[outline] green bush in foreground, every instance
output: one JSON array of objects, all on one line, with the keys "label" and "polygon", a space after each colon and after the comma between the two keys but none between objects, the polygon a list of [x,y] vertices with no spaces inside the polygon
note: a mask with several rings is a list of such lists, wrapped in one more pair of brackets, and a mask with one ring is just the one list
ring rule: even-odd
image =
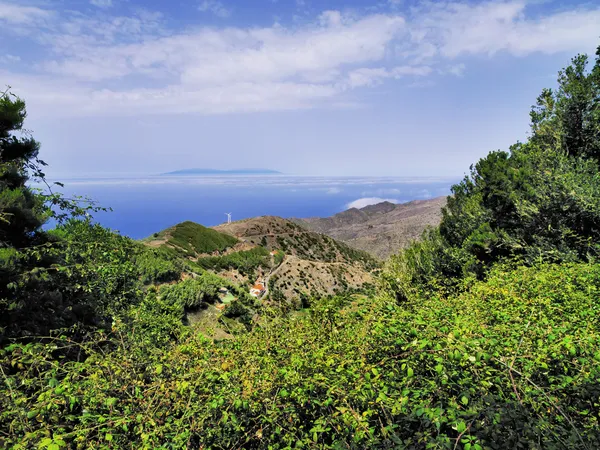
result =
[{"label": "green bush in foreground", "polygon": [[[494,449],[517,448],[598,448],[600,444],[600,265],[575,265],[520,268],[509,272],[496,268],[486,282],[476,282],[458,297],[430,297],[398,306],[391,298],[341,305],[332,300],[316,304],[309,316],[275,318],[234,341],[217,345],[174,323],[171,328],[171,343],[156,348],[142,328],[153,320],[165,324],[165,316],[139,313],[130,323],[116,324],[112,336],[99,335],[85,344],[58,339],[52,345],[14,344],[2,350],[2,390],[0,400],[0,444],[6,447],[141,448],[387,448]],[[86,359],[60,358],[72,347],[87,355]]]}]

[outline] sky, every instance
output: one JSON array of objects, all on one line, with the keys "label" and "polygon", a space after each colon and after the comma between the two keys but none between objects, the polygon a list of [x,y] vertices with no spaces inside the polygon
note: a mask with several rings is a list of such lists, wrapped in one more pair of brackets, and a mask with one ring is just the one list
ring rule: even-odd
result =
[{"label": "sky", "polygon": [[555,87],[557,73],[578,52],[593,56],[600,41],[600,5],[595,1],[446,1],[376,0],[0,0],[0,85],[8,85],[28,103],[27,127],[42,144],[41,158],[50,164],[50,176],[77,177],[149,175],[186,168],[271,168],[288,174],[334,176],[462,176],[473,162],[490,152],[527,138],[530,107],[543,87]]}]

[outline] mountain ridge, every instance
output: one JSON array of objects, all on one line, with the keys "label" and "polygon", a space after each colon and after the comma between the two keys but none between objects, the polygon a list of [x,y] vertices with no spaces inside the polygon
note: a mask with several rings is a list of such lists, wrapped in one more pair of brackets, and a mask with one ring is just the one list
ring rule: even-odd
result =
[{"label": "mountain ridge", "polygon": [[384,260],[406,246],[412,241],[418,239],[427,227],[439,225],[442,215],[441,210],[445,206],[447,196],[424,200],[415,200],[405,203],[397,204],[387,201],[361,208],[351,208],[329,217],[322,218],[316,217],[290,219],[295,223],[309,230],[327,235],[352,247],[369,253],[379,259]]}]

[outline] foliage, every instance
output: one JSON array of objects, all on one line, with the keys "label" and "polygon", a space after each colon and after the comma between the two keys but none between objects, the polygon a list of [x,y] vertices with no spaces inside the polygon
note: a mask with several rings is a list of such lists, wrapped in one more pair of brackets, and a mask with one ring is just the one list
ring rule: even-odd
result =
[{"label": "foliage", "polygon": [[600,174],[597,168],[600,145],[600,53],[592,72],[586,73],[586,57],[575,57],[573,63],[559,74],[559,89],[555,92],[545,89],[531,113],[533,134],[529,142],[512,145],[510,152],[496,151],[476,163],[466,178],[452,188],[439,230],[426,233],[423,240],[390,261],[387,279],[388,285],[394,285],[399,298],[404,298],[416,289],[437,289],[440,285],[457,286],[462,278],[472,276],[482,279],[492,266],[501,261],[516,260],[529,265],[542,261],[550,262],[591,261],[600,251]]},{"label": "foliage", "polygon": [[182,308],[187,308],[191,309],[204,307],[208,304],[215,303],[218,299],[218,291],[223,285],[223,279],[209,273],[205,273],[198,277],[187,279],[177,284],[161,286],[159,293],[164,300],[169,303],[181,305]]},{"label": "foliage", "polygon": [[591,71],[587,72],[588,57],[584,55],[579,55],[573,58],[571,65],[558,73],[558,90],[545,89],[538,98],[536,104],[530,114],[532,123],[533,141],[545,148],[559,148],[572,156],[582,156],[600,161],[600,47],[598,47],[595,64]]},{"label": "foliage", "polygon": [[144,284],[155,283],[165,283],[179,280],[183,272],[190,267],[186,267],[188,264],[179,257],[177,253],[168,248],[163,247],[159,248],[150,248],[142,245],[136,253],[134,260],[135,264],[141,275],[141,279]]},{"label": "foliage", "polygon": [[281,265],[285,258],[285,253],[281,251],[276,251],[274,256],[273,259],[274,263],[274,267],[279,267],[277,266]]},{"label": "foliage", "polygon": [[[44,333],[54,328],[70,326],[79,322],[88,324],[98,322],[88,301],[89,295],[77,284],[65,285],[65,279],[72,276],[80,267],[69,267],[69,250],[71,243],[62,242],[42,231],[41,226],[51,217],[59,224],[72,217],[87,217],[89,211],[99,209],[79,198],[67,199],[52,191],[52,187],[46,181],[42,170],[46,163],[37,157],[40,146],[23,127],[26,116],[25,102],[6,91],[0,94],[0,343],[9,337],[37,333]],[[44,192],[30,187],[31,183],[43,184],[48,189]]]},{"label": "foliage", "polygon": [[166,239],[167,244],[184,253],[185,255],[193,257],[201,254],[205,254],[223,251],[233,246],[237,243],[237,239],[231,236],[211,229],[190,221],[186,221],[159,233],[157,239]]},{"label": "foliage", "polygon": [[[311,314],[294,317],[276,317],[235,341],[213,344],[196,335],[182,333],[153,353],[154,344],[135,338],[145,320],[155,320],[155,314],[114,330],[113,351],[97,351],[91,343],[80,345],[88,358],[56,364],[53,351],[76,344],[58,339],[52,347],[36,344],[16,344],[3,349],[4,394],[0,401],[0,430],[12,430],[1,435],[5,447],[51,444],[84,448],[159,448],[169,443],[170,448],[478,448],[597,448],[600,444],[598,382],[600,375],[599,266],[582,264],[493,271],[487,282],[475,282],[464,294],[449,298],[433,297],[400,305],[385,298],[357,303],[338,298],[316,303]],[[109,338],[100,334],[96,342]]]},{"label": "foliage", "polygon": [[205,269],[209,269],[217,271],[222,271],[234,269],[238,270],[241,274],[249,276],[255,275],[257,269],[262,268],[268,268],[271,264],[271,260],[269,251],[263,247],[256,247],[250,250],[231,253],[221,256],[204,257],[197,260],[197,264]]}]

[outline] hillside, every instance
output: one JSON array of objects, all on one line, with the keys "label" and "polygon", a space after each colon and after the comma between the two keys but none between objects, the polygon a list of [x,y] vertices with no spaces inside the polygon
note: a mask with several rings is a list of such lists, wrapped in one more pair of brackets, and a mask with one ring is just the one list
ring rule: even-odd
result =
[{"label": "hillside", "polygon": [[378,258],[383,260],[405,247],[412,241],[420,237],[425,228],[429,226],[437,226],[441,219],[441,209],[446,203],[446,197],[439,197],[431,200],[418,200],[400,204],[385,202],[359,209],[353,208],[326,218],[294,219],[294,222],[310,230],[328,235],[357,249],[365,251]]},{"label": "hillside", "polygon": [[372,275],[358,266],[344,263],[330,263],[304,260],[294,256],[286,258],[273,274],[269,278],[268,286],[271,298],[276,299],[280,298],[291,299],[293,306],[298,308],[305,306],[302,299],[315,298],[326,295],[332,295],[366,289],[375,282]]},{"label": "hillside", "polygon": [[289,220],[273,216],[264,216],[239,221],[214,227],[217,231],[231,235],[240,240],[262,246],[271,250],[282,250],[285,254],[295,256],[299,258],[317,262],[357,264],[367,269],[373,269],[376,264],[372,257],[365,252],[354,249],[325,235],[308,230]]},{"label": "hillside", "polygon": [[222,252],[236,245],[239,241],[230,235],[218,232],[214,230],[190,221],[186,221],[157,233],[142,242],[152,247],[161,247],[165,246],[175,249],[189,257],[196,257],[199,255],[210,254],[217,252]]},{"label": "hillside", "polygon": [[[259,217],[216,227],[211,229],[192,222],[185,222],[155,234],[143,241],[146,246],[176,258],[184,258],[193,272],[200,273],[206,270],[219,276],[248,292],[257,280],[261,280],[272,289],[260,298],[266,299],[276,295],[278,301],[284,300],[292,306],[301,306],[301,299],[312,296],[341,294],[370,288],[373,284],[371,270],[377,267],[376,261],[366,253],[351,248],[327,236],[307,230],[287,220],[277,217]],[[155,259],[151,264],[156,265]]]}]

